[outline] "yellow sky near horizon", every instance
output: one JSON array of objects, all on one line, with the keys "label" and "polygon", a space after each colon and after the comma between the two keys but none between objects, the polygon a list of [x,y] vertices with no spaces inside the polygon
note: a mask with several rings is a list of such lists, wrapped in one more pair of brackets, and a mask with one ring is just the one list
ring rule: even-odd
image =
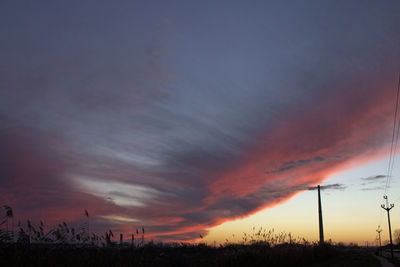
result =
[{"label": "yellow sky near horizon", "polygon": [[[376,244],[377,230],[379,224],[383,230],[382,235],[382,242],[386,243],[389,239],[386,212],[380,206],[383,200],[383,190],[373,188],[383,186],[387,178],[379,179],[370,183],[362,178],[385,174],[387,169],[388,159],[384,158],[371,162],[336,173],[326,179],[325,184],[332,184],[337,183],[346,185],[345,190],[323,190],[321,194],[323,210],[324,231],[325,241],[330,239],[334,242],[355,243],[361,245]],[[311,242],[317,241],[319,237],[318,218],[317,191],[303,191],[283,203],[261,211],[248,217],[227,222],[209,229],[209,234],[202,240],[197,240],[212,245],[214,241],[218,244],[226,242],[242,242],[243,233],[250,234],[261,227],[268,230],[274,229],[274,233],[278,234],[282,232],[291,233],[294,238],[304,238]],[[400,227],[400,215],[399,208],[400,184],[396,181],[399,172],[395,167],[391,181],[391,186],[388,191],[389,203],[395,203],[395,207],[391,211],[392,233]]]}]

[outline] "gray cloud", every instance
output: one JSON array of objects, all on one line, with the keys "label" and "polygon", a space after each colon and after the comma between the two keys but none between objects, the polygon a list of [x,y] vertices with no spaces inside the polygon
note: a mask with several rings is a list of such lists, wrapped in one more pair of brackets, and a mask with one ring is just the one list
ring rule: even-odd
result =
[{"label": "gray cloud", "polygon": [[[65,218],[73,222],[80,222],[83,207],[92,215],[93,229],[101,231],[110,227],[122,232],[143,225],[154,238],[188,240],[205,233],[207,228],[224,221],[248,215],[261,208],[279,203],[297,192],[309,189],[346,161],[370,151],[379,149],[386,138],[385,131],[389,97],[393,73],[399,69],[398,34],[398,12],[388,4],[370,3],[362,5],[347,3],[353,7],[343,10],[334,4],[286,6],[282,3],[271,9],[268,2],[259,9],[252,5],[229,6],[222,21],[220,14],[227,6],[212,3],[213,13],[206,2],[196,6],[182,4],[175,6],[128,4],[122,8],[88,1],[82,6],[69,3],[64,6],[49,1],[48,5],[40,4],[26,8],[0,2],[0,20],[2,41],[0,47],[0,202],[14,206],[17,216],[55,221]],[[138,222],[126,224],[108,219],[113,214]],[[322,189],[345,190],[344,184],[327,184]],[[165,17],[174,20],[166,26]],[[377,177],[365,181],[384,180]]]},{"label": "gray cloud", "polygon": [[379,181],[387,177],[387,175],[374,175],[376,176],[371,176],[363,178],[361,178],[361,180],[366,181],[375,181],[379,180]]},{"label": "gray cloud", "polygon": [[[361,186],[365,186],[375,184],[385,184],[386,182],[387,175],[374,175],[376,176],[372,176],[361,178],[359,179],[362,181]],[[375,188],[374,186],[373,188]],[[363,188],[362,190],[364,190]],[[368,189],[367,190],[368,192]]]},{"label": "gray cloud", "polygon": [[312,163],[314,163],[323,162],[327,160],[326,158],[319,156],[317,156],[311,159],[300,159],[295,161],[291,161],[285,162],[283,164],[284,166],[274,170],[270,170],[265,173],[267,174],[275,174],[284,172],[292,170],[302,168],[300,167],[306,166]]},{"label": "gray cloud", "polygon": [[[343,184],[336,183],[334,184],[321,185],[320,188],[322,190],[340,190],[342,191],[346,189],[347,187],[347,186]],[[313,187],[308,187],[308,190],[315,190],[319,188],[315,186]]]},{"label": "gray cloud", "polygon": [[360,190],[364,191],[377,191],[382,190],[385,188],[382,186],[375,186],[377,187],[373,187],[363,188]]}]

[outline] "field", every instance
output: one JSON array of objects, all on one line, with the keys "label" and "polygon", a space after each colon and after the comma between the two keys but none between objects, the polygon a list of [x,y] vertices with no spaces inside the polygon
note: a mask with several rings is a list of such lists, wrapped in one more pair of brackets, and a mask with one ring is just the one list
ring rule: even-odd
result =
[{"label": "field", "polygon": [[[349,247],[339,244],[328,242],[322,245],[311,243],[303,238],[295,238],[289,233],[282,233],[276,234],[273,229],[268,231],[262,228],[254,230],[248,234],[244,233],[241,243],[231,243],[227,239],[225,244],[217,246],[210,246],[203,243],[157,243],[145,241],[145,229],[137,230],[135,242],[117,242],[113,240],[114,233],[110,230],[101,235],[89,231],[89,224],[86,223],[77,228],[71,227],[64,221],[53,228],[46,231],[42,222],[35,226],[28,220],[25,227],[19,223],[17,232],[9,231],[9,225],[7,219],[2,224],[6,229],[0,229],[0,266],[142,266],[211,266],[309,266],[313,267],[326,266],[332,266],[371,267],[380,266],[379,262],[370,251],[353,246]],[[8,214],[5,218],[12,218],[12,211],[10,207]]]},{"label": "field", "polygon": [[355,267],[360,266],[369,267],[380,266],[378,260],[374,258],[370,252],[361,249],[341,247],[330,245],[320,246],[316,245],[282,244],[272,247],[268,244],[260,243],[245,245],[236,245],[232,244],[216,247],[212,247],[204,245],[166,244],[155,244],[151,243],[140,247],[100,247],[69,245],[50,245],[32,244],[28,245],[14,244],[2,244],[0,250],[0,266],[7,266],[212,266],[309,266],[313,267],[326,266],[350,266]]}]

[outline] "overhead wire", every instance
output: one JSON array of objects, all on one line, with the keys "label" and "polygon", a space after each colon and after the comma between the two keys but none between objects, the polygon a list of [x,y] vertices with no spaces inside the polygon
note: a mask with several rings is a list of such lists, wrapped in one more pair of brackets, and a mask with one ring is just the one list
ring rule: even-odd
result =
[{"label": "overhead wire", "polygon": [[390,183],[393,176],[394,163],[397,152],[397,147],[399,138],[400,128],[400,119],[397,126],[397,131],[395,144],[394,146],[392,159],[392,163],[389,175],[388,176],[388,183],[386,191],[390,188]]},{"label": "overhead wire", "polygon": [[391,144],[389,159],[388,167],[387,171],[386,182],[384,190],[384,196],[386,196],[388,189],[390,186],[390,180],[393,172],[394,166],[394,161],[399,137],[400,127],[399,129],[398,115],[399,100],[400,88],[400,73],[399,75],[398,85],[397,87],[396,100],[394,116],[393,124],[393,128]]},{"label": "overhead wire", "polygon": [[[398,118],[399,99],[400,91],[400,72],[398,81],[396,97],[395,108],[393,123],[393,128],[391,144],[387,173],[386,178],[386,182],[385,184],[383,198],[381,203],[384,205],[386,200],[385,201],[384,197],[387,196],[388,190],[390,186],[390,181],[392,177],[394,166],[395,158],[400,130],[400,122]],[[377,225],[381,226],[384,215],[384,213],[383,209],[380,209],[379,224]],[[400,197],[394,202],[395,203],[400,200]]]}]

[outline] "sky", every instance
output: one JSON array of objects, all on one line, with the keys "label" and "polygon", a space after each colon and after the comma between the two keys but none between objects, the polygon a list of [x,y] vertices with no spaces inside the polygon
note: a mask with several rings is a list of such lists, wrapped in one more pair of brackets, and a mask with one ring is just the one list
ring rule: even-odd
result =
[{"label": "sky", "polygon": [[[385,235],[384,213],[380,206],[385,192],[393,203],[400,195],[398,160],[394,161],[393,175],[387,176],[400,60],[400,2],[395,0],[375,1],[157,1],[5,1],[0,3],[0,204],[13,206],[16,219],[37,222],[43,220],[48,227],[64,221],[77,226],[86,220],[84,210],[88,210],[92,230],[101,233],[108,229],[128,234],[144,226],[148,239],[167,241],[198,241],[201,234],[206,242],[240,239],[241,234],[261,226],[316,240],[318,235],[317,223],[316,190],[308,190],[320,183],[327,188],[322,191],[326,237],[336,241],[353,242],[375,241],[377,224],[382,226]],[[400,218],[393,209],[393,226],[400,228]]]}]

